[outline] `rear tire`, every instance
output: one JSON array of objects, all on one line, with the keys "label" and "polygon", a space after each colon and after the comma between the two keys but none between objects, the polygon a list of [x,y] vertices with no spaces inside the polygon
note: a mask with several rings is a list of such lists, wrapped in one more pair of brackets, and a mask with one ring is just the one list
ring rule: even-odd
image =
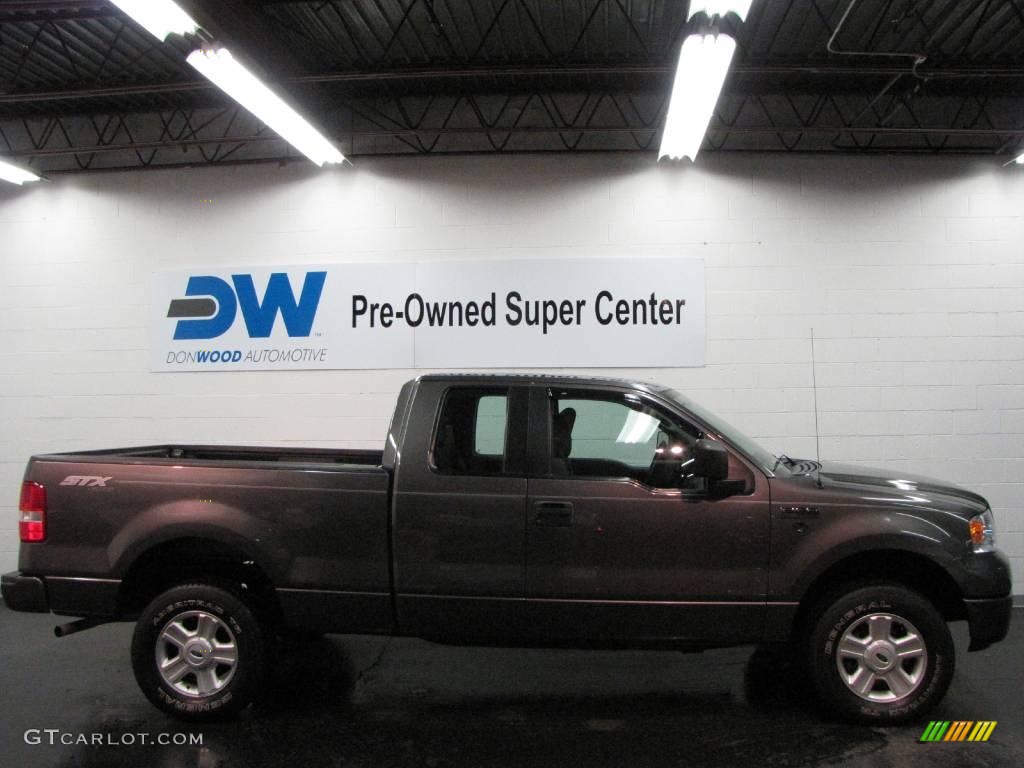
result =
[{"label": "rear tire", "polygon": [[852,586],[833,594],[820,602],[807,639],[807,648],[810,676],[817,694],[823,703],[844,719],[881,725],[902,723],[924,715],[942,699],[951,683],[955,666],[955,647],[946,622],[931,602],[917,592],[896,584]]},{"label": "rear tire", "polygon": [[233,716],[248,705],[261,686],[264,672],[264,644],[263,631],[250,608],[238,597],[223,588],[202,584],[189,584],[172,588],[155,598],[143,611],[136,624],[131,649],[133,670],[140,688],[155,706],[176,718],[192,721],[209,721]]}]

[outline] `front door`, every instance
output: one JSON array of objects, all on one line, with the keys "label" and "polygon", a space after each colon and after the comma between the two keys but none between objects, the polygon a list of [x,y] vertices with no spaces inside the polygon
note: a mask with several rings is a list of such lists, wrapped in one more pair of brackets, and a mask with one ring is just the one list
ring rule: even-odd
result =
[{"label": "front door", "polygon": [[744,492],[721,499],[708,491],[706,479],[687,473],[696,441],[706,435],[666,404],[628,390],[537,387],[531,394],[531,451],[544,451],[546,461],[534,464],[528,486],[526,591],[528,622],[538,634],[570,641],[662,641],[729,642],[755,639],[763,632],[769,541],[768,483],[763,476],[730,451],[730,480],[743,480]]}]

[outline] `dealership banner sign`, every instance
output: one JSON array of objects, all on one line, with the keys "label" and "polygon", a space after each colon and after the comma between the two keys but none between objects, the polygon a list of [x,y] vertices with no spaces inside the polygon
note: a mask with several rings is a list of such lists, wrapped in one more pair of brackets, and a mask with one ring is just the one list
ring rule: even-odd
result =
[{"label": "dealership banner sign", "polygon": [[319,369],[561,367],[664,367],[704,365],[705,350],[705,293],[703,260],[676,258],[625,258],[411,263],[387,263],[188,270],[155,274],[152,311],[151,368],[155,371]]}]

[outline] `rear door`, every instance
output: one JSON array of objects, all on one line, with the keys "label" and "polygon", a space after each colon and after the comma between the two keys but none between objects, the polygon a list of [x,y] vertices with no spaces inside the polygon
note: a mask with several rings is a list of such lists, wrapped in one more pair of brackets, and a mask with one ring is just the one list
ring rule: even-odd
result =
[{"label": "rear door", "polygon": [[486,641],[506,635],[521,619],[525,577],[525,519],[526,481],[524,471],[528,388],[445,380],[424,380],[419,386],[394,482],[393,518],[394,574],[398,620],[402,632],[430,638]]},{"label": "rear door", "polygon": [[769,530],[768,481],[735,454],[730,455],[730,479],[744,481],[745,493],[718,500],[708,493],[706,479],[686,474],[696,440],[705,437],[700,428],[665,405],[628,390],[540,387],[531,396],[531,455],[540,454],[541,460],[532,462],[528,493],[526,596],[528,601],[528,624],[541,635],[569,640],[730,642],[757,639],[763,631]]}]

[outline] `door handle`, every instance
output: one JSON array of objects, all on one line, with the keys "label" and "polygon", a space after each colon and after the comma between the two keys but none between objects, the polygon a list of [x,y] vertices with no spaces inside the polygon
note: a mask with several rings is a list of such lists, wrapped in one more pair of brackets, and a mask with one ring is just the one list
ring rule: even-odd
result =
[{"label": "door handle", "polygon": [[809,506],[796,505],[792,506],[783,506],[778,509],[779,513],[785,518],[800,518],[804,519],[815,518],[819,517],[819,509],[815,506]]},{"label": "door handle", "polygon": [[567,527],[572,525],[573,519],[573,504],[569,502],[539,501],[534,504],[535,516],[534,521],[536,525],[548,527]]}]

